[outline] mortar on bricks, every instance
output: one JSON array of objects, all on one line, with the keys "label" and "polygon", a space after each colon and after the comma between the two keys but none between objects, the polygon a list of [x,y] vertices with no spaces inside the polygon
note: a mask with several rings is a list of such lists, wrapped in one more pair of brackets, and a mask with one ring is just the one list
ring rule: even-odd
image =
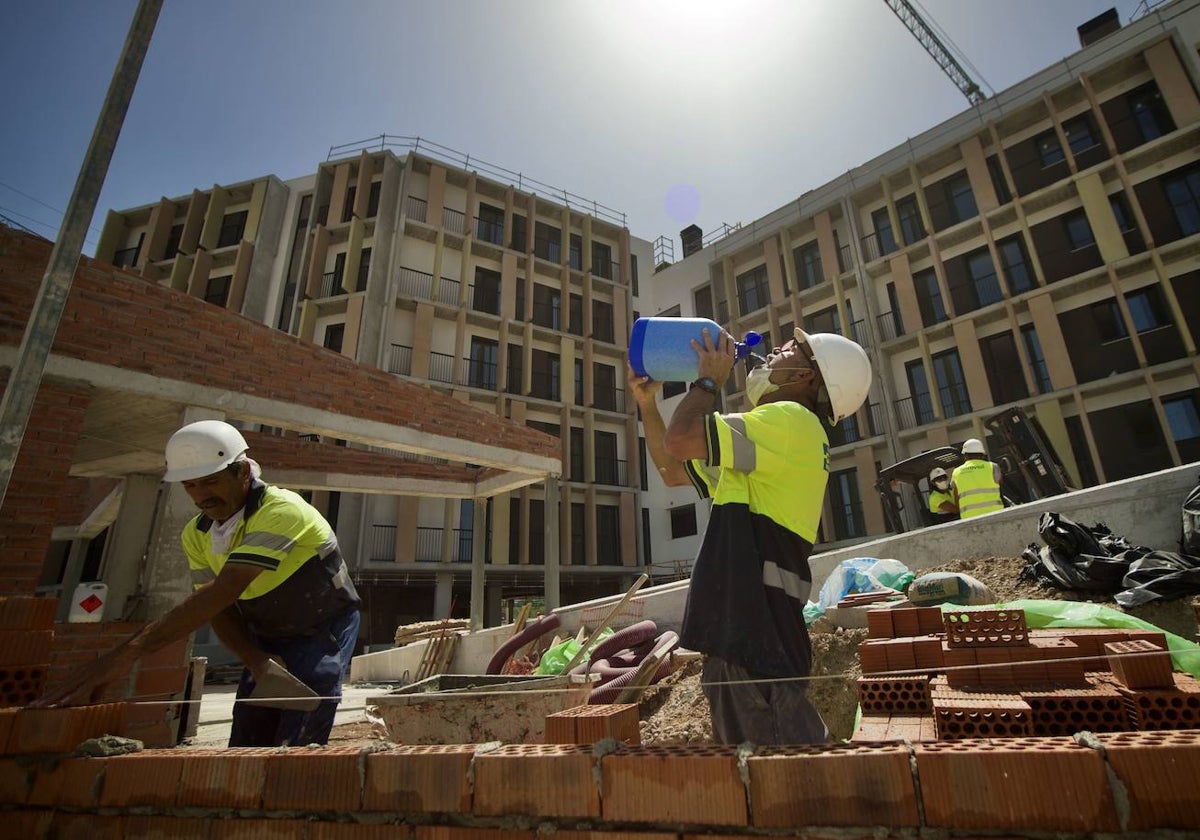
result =
[{"label": "mortar on bricks", "polygon": [[471,675],[441,674],[366,700],[367,716],[383,727],[389,740],[398,744],[467,744],[494,741],[535,744],[543,742],[546,715],[587,704],[596,675],[580,676]]}]

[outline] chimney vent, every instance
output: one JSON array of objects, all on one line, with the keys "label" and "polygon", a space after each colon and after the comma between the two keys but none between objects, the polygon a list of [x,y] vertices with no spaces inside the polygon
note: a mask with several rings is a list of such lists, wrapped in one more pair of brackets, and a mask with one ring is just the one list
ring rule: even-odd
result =
[{"label": "chimney vent", "polygon": [[1113,7],[1076,28],[1081,46],[1086,47],[1119,30],[1121,26],[1117,9]]},{"label": "chimney vent", "polygon": [[684,259],[685,258],[698,251],[702,250],[703,232],[699,226],[692,224],[680,231]]}]

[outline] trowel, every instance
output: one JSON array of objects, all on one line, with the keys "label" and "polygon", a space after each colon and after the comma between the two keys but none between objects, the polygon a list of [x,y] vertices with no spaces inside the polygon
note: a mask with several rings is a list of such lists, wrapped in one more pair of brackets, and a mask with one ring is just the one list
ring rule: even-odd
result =
[{"label": "trowel", "polygon": [[252,702],[256,705],[287,710],[314,711],[320,703],[319,695],[289,672],[284,666],[272,658],[268,660],[265,673],[261,681],[257,682],[254,689],[246,700]]}]

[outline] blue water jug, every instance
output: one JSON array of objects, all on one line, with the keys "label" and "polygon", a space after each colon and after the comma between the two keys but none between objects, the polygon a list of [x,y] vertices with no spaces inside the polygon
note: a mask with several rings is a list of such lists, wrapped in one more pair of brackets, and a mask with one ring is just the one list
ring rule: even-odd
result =
[{"label": "blue water jug", "polygon": [[[703,329],[708,328],[711,341],[716,342],[723,329],[711,319],[694,317],[642,317],[635,321],[630,339],[629,356],[630,365],[638,376],[647,376],[657,381],[690,382],[698,377],[698,357],[689,342],[694,339],[703,346]],[[762,342],[761,336],[755,332],[748,332],[742,341],[736,343],[736,358],[741,360],[750,354],[750,348]]]}]

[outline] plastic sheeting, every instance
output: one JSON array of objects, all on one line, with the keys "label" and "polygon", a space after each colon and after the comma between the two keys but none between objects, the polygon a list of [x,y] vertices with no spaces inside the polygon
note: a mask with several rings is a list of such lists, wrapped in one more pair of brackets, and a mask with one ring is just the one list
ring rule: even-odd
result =
[{"label": "plastic sheeting", "polygon": [[1123,537],[1114,534],[1101,523],[1087,528],[1057,513],[1047,512],[1040,517],[1038,529],[1046,545],[1031,544],[1022,555],[1026,562],[1021,579],[1035,580],[1065,590],[1075,590],[1113,594],[1114,600],[1123,607],[1131,607],[1157,600],[1200,594],[1200,557],[1132,545]]}]

